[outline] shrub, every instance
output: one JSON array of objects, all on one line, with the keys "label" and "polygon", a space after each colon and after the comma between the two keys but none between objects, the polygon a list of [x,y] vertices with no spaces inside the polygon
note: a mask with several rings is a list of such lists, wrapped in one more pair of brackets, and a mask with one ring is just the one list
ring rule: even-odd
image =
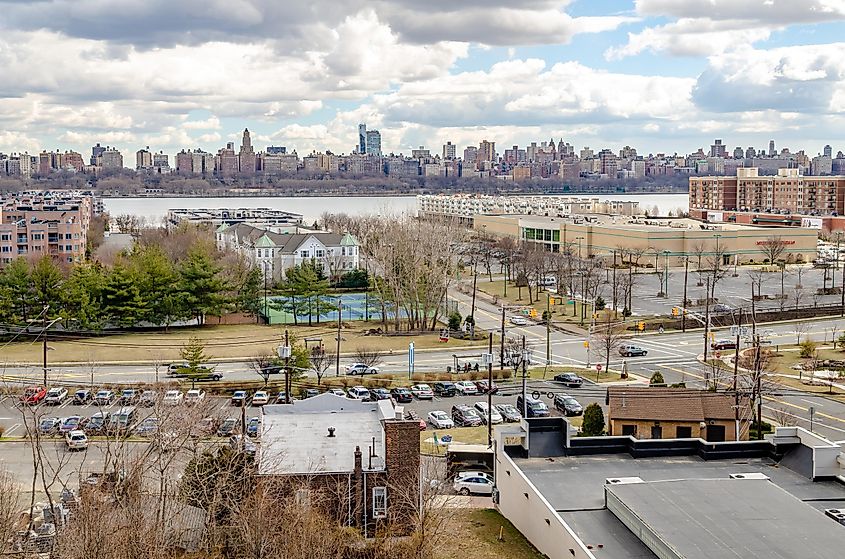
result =
[{"label": "shrub", "polygon": [[605,309],[606,307],[606,303],[604,299],[600,296],[598,296],[595,301],[595,307],[596,311],[601,311]]},{"label": "shrub", "polygon": [[651,386],[660,385],[665,385],[665,381],[664,378],[660,372],[658,371],[653,374],[650,379],[650,384]]},{"label": "shrub", "polygon": [[501,378],[504,379],[510,379],[512,376],[512,371],[509,369],[504,369],[501,373]]},{"label": "shrub", "polygon": [[455,331],[460,330],[461,327],[462,317],[459,312],[455,311],[450,313],[448,317],[448,329]]},{"label": "shrub", "polygon": [[5,432],[5,426],[0,425],[0,438],[2,438]]},{"label": "shrub", "polygon": [[602,408],[595,402],[588,405],[584,411],[582,427],[583,434],[587,436],[598,436],[603,434],[605,429],[605,420]]},{"label": "shrub", "polygon": [[812,358],[817,348],[816,342],[810,340],[806,340],[800,344],[800,358]]}]

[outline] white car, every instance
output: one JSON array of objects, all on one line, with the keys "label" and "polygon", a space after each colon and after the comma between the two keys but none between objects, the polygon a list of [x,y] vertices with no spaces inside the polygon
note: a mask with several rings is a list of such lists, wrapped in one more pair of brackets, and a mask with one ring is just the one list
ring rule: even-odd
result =
[{"label": "white car", "polygon": [[433,428],[445,429],[454,428],[454,421],[443,411],[439,410],[435,410],[428,414],[428,422]]},{"label": "white car", "polygon": [[354,386],[348,390],[347,397],[351,399],[357,400],[366,401],[370,399],[370,393],[368,389],[362,386]]},{"label": "white car", "polygon": [[185,398],[185,402],[190,404],[197,403],[201,402],[205,397],[205,392],[199,389],[191,389],[186,393]]},{"label": "white car", "polygon": [[65,437],[66,446],[69,451],[80,450],[84,450],[88,448],[88,439],[86,434],[81,430],[74,430],[67,433]]},{"label": "white car", "polygon": [[489,473],[478,471],[461,471],[456,474],[454,479],[456,480],[473,477],[481,477],[493,481],[493,476]]},{"label": "white car", "polygon": [[421,400],[432,400],[434,396],[433,392],[430,386],[426,384],[416,384],[411,387],[412,394],[418,399]]},{"label": "white car", "polygon": [[252,399],[252,406],[262,406],[269,403],[270,397],[269,393],[266,391],[260,390],[255,392]]},{"label": "white car", "polygon": [[492,425],[503,423],[503,417],[495,407],[490,410],[488,410],[487,402],[480,401],[482,402],[476,402],[474,406],[481,417],[483,423],[487,423],[488,415]]},{"label": "white car", "polygon": [[332,394],[344,397],[346,396],[346,394],[342,389],[338,388],[333,388],[328,391],[328,392],[332,393]]},{"label": "white car", "polygon": [[470,381],[456,381],[455,386],[458,392],[463,395],[476,395],[478,392],[476,385]]},{"label": "white car", "polygon": [[47,393],[44,399],[44,405],[59,405],[64,402],[68,395],[67,389],[63,388],[51,388]]},{"label": "white car", "polygon": [[169,390],[164,393],[163,402],[165,404],[172,405],[176,405],[180,404],[184,400],[184,396],[182,392],[178,390]]},{"label": "white car", "polygon": [[518,326],[525,326],[529,323],[528,322],[525,318],[518,316],[514,316],[509,319],[511,324]]},{"label": "white car", "polygon": [[453,484],[453,489],[462,495],[479,494],[483,494],[492,495],[494,482],[489,477],[473,476],[467,476],[456,478]]},{"label": "white car", "polygon": [[345,375],[356,375],[375,374],[379,374],[379,369],[374,366],[369,366],[363,363],[353,363],[353,364],[345,366]]}]

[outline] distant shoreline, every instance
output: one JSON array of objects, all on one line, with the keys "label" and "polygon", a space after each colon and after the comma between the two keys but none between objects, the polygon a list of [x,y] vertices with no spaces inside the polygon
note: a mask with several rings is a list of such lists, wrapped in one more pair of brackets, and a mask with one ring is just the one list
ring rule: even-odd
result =
[{"label": "distant shoreline", "polygon": [[644,196],[685,195],[689,192],[670,191],[624,192],[570,192],[566,193],[526,192],[514,192],[491,194],[480,192],[392,192],[388,191],[368,192],[346,192],[294,193],[261,191],[257,192],[239,192],[185,193],[166,192],[151,194],[141,194],[137,193],[122,195],[99,194],[101,199],[158,199],[181,198],[217,198],[221,199],[238,198],[330,198],[339,197],[362,198],[385,197],[413,197],[426,194],[451,194],[458,195],[475,194],[487,196],[545,196],[586,198],[591,197],[607,197]]}]

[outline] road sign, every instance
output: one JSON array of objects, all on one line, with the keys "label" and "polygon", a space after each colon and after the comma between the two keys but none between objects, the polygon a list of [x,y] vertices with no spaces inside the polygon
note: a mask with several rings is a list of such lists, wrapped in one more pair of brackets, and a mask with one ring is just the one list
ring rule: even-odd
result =
[{"label": "road sign", "polygon": [[721,353],[720,351],[716,351],[715,353],[715,357],[718,359],[722,358],[721,357]]},{"label": "road sign", "polygon": [[601,364],[597,364],[596,366],[596,370],[599,372],[601,372],[602,368],[602,366]]},{"label": "road sign", "polygon": [[444,343],[449,341],[449,330],[444,328],[445,329],[441,329],[439,337],[439,341]]}]

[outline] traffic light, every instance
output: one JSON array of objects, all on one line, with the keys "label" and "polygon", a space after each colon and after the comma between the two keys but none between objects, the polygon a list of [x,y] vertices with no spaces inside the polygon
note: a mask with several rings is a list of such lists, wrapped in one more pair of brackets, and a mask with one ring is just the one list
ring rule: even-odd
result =
[{"label": "traffic light", "polygon": [[583,343],[583,346],[588,349],[589,349],[590,345],[590,342],[587,340],[586,339]]},{"label": "traffic light", "polygon": [[641,322],[638,322],[637,327],[639,331],[644,331],[645,327],[645,323],[643,321],[639,321]]},{"label": "traffic light", "polygon": [[549,302],[550,306],[554,306],[556,303],[556,299],[553,297],[549,297]]},{"label": "traffic light", "polygon": [[680,312],[678,307],[673,307],[671,312],[672,316],[679,316]]}]

